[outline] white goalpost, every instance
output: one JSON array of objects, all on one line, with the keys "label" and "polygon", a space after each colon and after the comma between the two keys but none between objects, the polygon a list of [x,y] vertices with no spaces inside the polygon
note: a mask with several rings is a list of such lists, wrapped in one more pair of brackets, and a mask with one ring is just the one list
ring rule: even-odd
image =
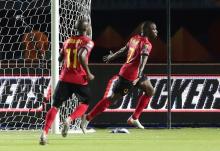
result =
[{"label": "white goalpost", "polygon": [[[59,16],[59,1],[55,0],[55,1],[52,0],[51,3],[51,55],[51,74],[52,72],[51,81],[51,85],[52,95],[55,89],[56,83],[58,82],[59,76],[59,69],[58,71],[59,64],[58,60],[59,50],[59,21],[60,23]],[[59,131],[59,123],[60,119],[59,118],[59,114],[57,114],[53,125],[52,126],[52,132],[54,133],[58,133]]]},{"label": "white goalpost", "polygon": [[[64,40],[71,36],[76,34],[75,24],[77,20],[83,17],[88,17],[90,20],[91,4],[91,0],[10,0],[2,0],[0,3],[0,81],[0,130],[29,129],[42,129],[47,111],[50,109],[52,102],[51,98],[46,97],[51,86],[52,94],[59,77],[59,69],[58,54]],[[78,104],[77,96],[76,98],[74,94],[73,97],[63,104],[51,130],[55,133],[58,133],[62,122],[72,111]],[[74,130],[79,130],[80,119],[78,119],[70,126]]]}]

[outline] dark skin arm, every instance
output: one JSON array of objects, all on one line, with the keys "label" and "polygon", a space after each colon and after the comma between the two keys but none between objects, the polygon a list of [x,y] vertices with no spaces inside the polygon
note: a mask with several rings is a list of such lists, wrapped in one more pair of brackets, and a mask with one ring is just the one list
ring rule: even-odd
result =
[{"label": "dark skin arm", "polygon": [[146,55],[141,55],[140,62],[138,70],[138,77],[141,77],[143,73],[143,71],[148,59],[148,56]]},{"label": "dark skin arm", "polygon": [[94,76],[90,71],[88,64],[86,60],[86,57],[87,53],[88,53],[86,48],[82,48],[79,50],[78,57],[79,61],[81,64],[84,70],[86,71],[87,75],[87,79],[89,80],[93,80],[94,78]]},{"label": "dark skin arm", "polygon": [[143,71],[147,62],[148,58],[149,57],[145,54],[142,54],[140,59],[140,63],[138,69],[138,75],[137,79],[133,81],[133,85],[137,85],[136,84],[139,80],[141,77],[143,73]]},{"label": "dark skin arm", "polygon": [[110,54],[103,57],[103,61],[107,63],[108,63],[113,60],[123,55],[123,53],[124,55],[127,50],[127,47],[125,46],[123,47],[119,50],[113,54],[110,50]]}]

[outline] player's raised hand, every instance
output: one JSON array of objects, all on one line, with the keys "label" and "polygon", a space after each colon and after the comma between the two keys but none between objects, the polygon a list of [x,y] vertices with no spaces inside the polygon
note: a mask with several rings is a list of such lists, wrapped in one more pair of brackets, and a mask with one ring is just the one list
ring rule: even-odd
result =
[{"label": "player's raised hand", "polygon": [[103,60],[105,63],[109,63],[111,60],[112,55],[113,57],[113,52],[110,50],[108,55],[103,56]]}]

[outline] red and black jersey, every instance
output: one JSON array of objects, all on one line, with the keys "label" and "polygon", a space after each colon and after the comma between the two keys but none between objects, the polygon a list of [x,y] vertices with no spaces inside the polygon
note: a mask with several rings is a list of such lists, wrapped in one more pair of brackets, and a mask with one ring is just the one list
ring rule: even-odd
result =
[{"label": "red and black jersey", "polygon": [[128,43],[127,44],[128,53],[126,62],[123,65],[120,70],[119,75],[130,81],[134,81],[137,78],[138,74],[138,70],[140,62],[140,56],[143,55],[149,55],[152,49],[152,46],[147,37],[144,37],[140,35],[136,35],[132,37],[131,37]]},{"label": "red and black jersey", "polygon": [[67,39],[64,43],[63,47],[62,52],[64,56],[64,63],[61,71],[60,80],[63,81],[67,82],[72,83],[83,85],[87,85],[88,83],[86,76],[86,73],[79,61],[78,58],[78,54],[80,49],[82,48],[86,48],[88,52],[86,58],[87,64],[92,48],[94,47],[94,43],[90,38],[86,36],[81,35],[79,36],[73,36]]}]

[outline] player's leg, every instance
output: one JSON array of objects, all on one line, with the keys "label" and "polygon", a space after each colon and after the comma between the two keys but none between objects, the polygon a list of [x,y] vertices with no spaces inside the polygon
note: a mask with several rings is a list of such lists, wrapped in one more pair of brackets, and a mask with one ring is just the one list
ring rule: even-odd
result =
[{"label": "player's leg", "polygon": [[80,127],[82,129],[83,133],[86,133],[86,129],[90,121],[100,114],[114,102],[118,99],[122,97],[122,95],[117,93],[117,94],[112,93],[109,97],[103,97],[95,106],[88,114],[83,116],[82,119]]},{"label": "player's leg", "polygon": [[82,131],[83,130],[84,132],[89,122],[90,121],[98,115],[100,114],[114,102],[116,101],[128,93],[128,91],[132,88],[132,84],[131,82],[126,80],[121,77],[117,77],[119,78],[113,83],[112,82],[113,86],[112,93],[108,96],[107,97],[103,97],[95,106],[87,115],[83,116],[81,124]]},{"label": "player's leg", "polygon": [[40,142],[38,142],[42,145],[45,145],[47,142],[47,137],[49,130],[51,127],[52,123],[53,123],[59,108],[65,100],[67,100],[70,96],[71,95],[68,90],[68,83],[67,83],[60,81],[59,81],[56,87],[53,98],[53,104],[50,110],[47,112],[45,120],[45,125],[44,125],[42,133],[40,137]]},{"label": "player's leg", "polygon": [[73,84],[72,86],[75,94],[77,95],[80,102],[80,103],[74,110],[70,116],[68,117],[67,118],[63,124],[62,135],[64,137],[66,137],[68,132],[70,123],[77,118],[81,117],[87,110],[89,106],[89,103],[91,94],[90,90],[88,86],[76,85]]},{"label": "player's leg", "polygon": [[154,93],[154,91],[153,87],[151,83],[147,78],[148,77],[143,77],[143,79],[142,77],[138,83],[137,82],[137,87],[143,90],[144,92],[144,94],[139,98],[138,103],[134,112],[130,118],[128,120],[128,124],[133,125],[139,128],[144,129],[144,128],[139,121],[139,118],[143,110],[148,104],[150,100]]},{"label": "player's leg", "polygon": [[103,99],[99,101],[93,109],[88,114],[86,118],[86,119],[90,121],[96,116],[101,113],[107,108],[114,102],[121,98],[122,97],[127,94],[132,87],[132,82],[131,82],[127,80],[122,77],[119,76],[117,80],[112,83],[113,85],[112,93],[110,93],[107,97],[103,97]]}]

